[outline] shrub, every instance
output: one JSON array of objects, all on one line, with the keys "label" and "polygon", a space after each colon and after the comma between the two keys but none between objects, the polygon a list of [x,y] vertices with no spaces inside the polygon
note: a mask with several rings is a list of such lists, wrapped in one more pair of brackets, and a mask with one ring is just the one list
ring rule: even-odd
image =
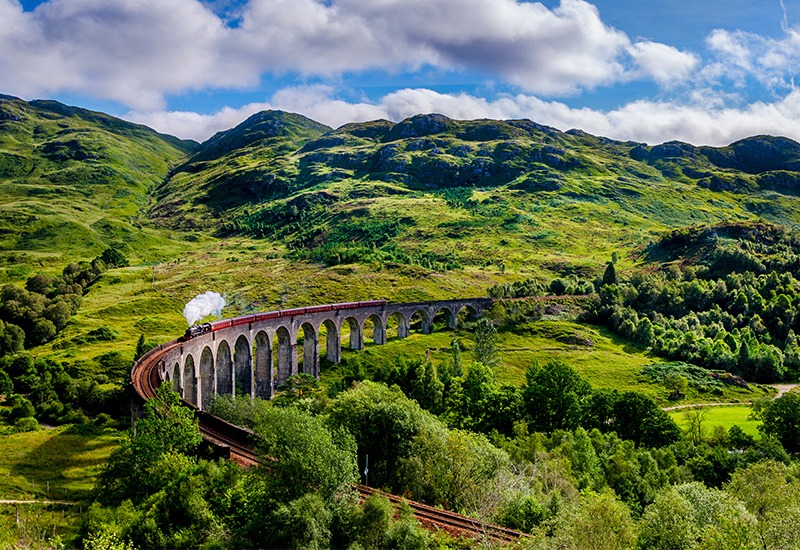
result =
[{"label": "shrub", "polygon": [[14,432],[20,433],[21,432],[27,432],[36,431],[39,429],[39,425],[35,418],[31,417],[24,417],[17,420],[14,425]]},{"label": "shrub", "polygon": [[21,396],[15,396],[13,405],[9,416],[9,420],[14,421],[24,418],[33,417],[35,413],[34,405],[27,399]]},{"label": "shrub", "polygon": [[118,333],[115,331],[105,326],[102,326],[98,328],[90,331],[86,334],[85,341],[88,342],[115,341],[118,337]]}]

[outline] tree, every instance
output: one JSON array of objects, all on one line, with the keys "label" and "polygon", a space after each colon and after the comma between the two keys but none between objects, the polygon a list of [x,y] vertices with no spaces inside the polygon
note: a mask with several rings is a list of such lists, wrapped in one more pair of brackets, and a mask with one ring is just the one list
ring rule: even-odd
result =
[{"label": "tree", "polygon": [[24,349],[25,335],[24,331],[18,326],[9,322],[4,323],[1,319],[0,321],[0,356],[18,353]]},{"label": "tree", "polygon": [[677,400],[683,398],[688,387],[688,380],[686,377],[675,372],[670,372],[664,380],[665,387],[671,391],[669,398],[672,400]]},{"label": "tree", "polygon": [[642,317],[637,324],[633,337],[639,343],[645,346],[650,346],[653,342],[655,338],[655,334],[653,325],[649,318],[646,317]]},{"label": "tree", "polygon": [[386,496],[377,493],[369,496],[364,502],[362,508],[361,527],[357,536],[360,543],[367,549],[377,549],[383,547],[383,542],[391,525],[394,514],[394,510],[390,502]]},{"label": "tree", "polygon": [[800,542],[797,526],[800,522],[800,484],[796,479],[790,478],[789,468],[783,464],[770,460],[764,460],[733,472],[730,483],[726,487],[726,491],[739,499],[756,518],[754,530],[760,548],[796,548]]},{"label": "tree", "polygon": [[409,397],[417,401],[421,407],[436,414],[441,413],[443,393],[445,385],[440,378],[437,367],[428,361],[418,360],[409,362],[398,361],[398,373],[399,383],[401,387]]},{"label": "tree", "polygon": [[779,398],[764,404],[760,414],[763,423],[759,428],[766,434],[776,437],[788,452],[793,453],[800,451],[800,394],[793,392],[787,392]]},{"label": "tree", "polygon": [[319,381],[313,376],[307,373],[299,373],[289,377],[281,388],[281,392],[276,397],[273,403],[278,406],[288,406],[306,401],[313,398],[319,394],[320,390]]},{"label": "tree", "polygon": [[409,399],[396,387],[389,388],[384,384],[364,381],[356,384],[353,388],[338,395],[328,410],[328,425],[335,428],[342,428],[352,434],[357,443],[359,460],[362,465],[364,455],[369,455],[370,484],[379,487],[385,486],[392,487],[396,482],[398,461],[408,456],[411,450],[412,439],[428,426],[439,424],[437,419],[425,411],[414,401]]},{"label": "tree", "polygon": [[99,257],[108,267],[127,267],[129,263],[126,257],[118,250],[114,248],[107,248]]},{"label": "tree", "polygon": [[707,487],[698,481],[675,486],[675,490],[691,505],[691,520],[696,528],[698,547],[707,550],[752,549],[754,540],[752,536],[756,518],[748,512],[742,502],[735,497],[721,490]]},{"label": "tree", "polygon": [[602,285],[611,285],[617,283],[617,277],[615,267],[613,262],[609,262],[606,267],[602,279]]},{"label": "tree", "polygon": [[8,397],[13,391],[13,384],[10,377],[8,375],[4,370],[0,370],[0,396],[4,396]]},{"label": "tree", "polygon": [[358,480],[355,440],[344,431],[334,433],[325,426],[322,419],[295,407],[269,407],[264,409],[262,414],[255,424],[255,431],[258,435],[257,448],[264,458],[265,470],[264,480],[270,498],[285,503],[297,499],[310,492],[314,492],[325,502],[331,502],[336,492]]},{"label": "tree", "polygon": [[385,550],[425,550],[432,547],[431,536],[427,530],[423,529],[417,520],[411,515],[407,515],[394,523],[387,534],[384,546]]},{"label": "tree", "polygon": [[451,342],[452,370],[452,377],[461,377],[463,373],[463,367],[461,355],[461,347],[459,342],[457,338],[453,338]]},{"label": "tree", "polygon": [[628,507],[609,493],[600,494],[589,492],[582,495],[579,506],[573,511],[567,514],[558,525],[555,536],[559,548],[574,550],[614,550],[633,549],[636,542],[635,525]]},{"label": "tree", "polygon": [[49,319],[39,318],[34,324],[31,332],[27,334],[26,343],[30,347],[42,344],[52,339],[57,334],[56,326]]},{"label": "tree", "polygon": [[137,360],[143,356],[147,351],[145,343],[145,337],[143,333],[142,333],[137,341],[136,349],[134,356],[134,360]]},{"label": "tree", "polygon": [[413,448],[410,456],[402,461],[402,478],[416,500],[463,512],[467,503],[474,500],[474,495],[502,469],[508,466],[509,460],[507,453],[493,446],[485,436],[466,431],[442,429],[416,436],[413,441]]},{"label": "tree", "polygon": [[43,274],[37,274],[28,279],[25,284],[25,288],[27,291],[45,295],[52,293],[57,283],[56,279],[50,276]]},{"label": "tree", "polygon": [[120,446],[112,454],[98,481],[97,490],[101,502],[118,504],[126,499],[131,499],[135,504],[162,487],[166,480],[167,469],[155,467],[164,457],[171,454],[183,456],[193,452],[202,440],[197,421],[192,410],[183,404],[179,395],[166,384],[162,384],[156,391],[154,397],[145,402],[142,417],[135,421],[134,428],[127,432]]},{"label": "tree", "polygon": [[585,429],[590,430],[595,428],[604,432],[610,430],[614,419],[614,405],[618,400],[620,395],[617,390],[611,390],[604,388],[593,389],[585,402],[583,407],[581,424]]},{"label": "tree", "polygon": [[66,302],[60,301],[52,303],[45,308],[43,315],[46,319],[52,322],[55,327],[56,331],[60,331],[67,325],[72,313],[70,307]]},{"label": "tree", "polygon": [[492,368],[496,367],[499,362],[499,358],[496,346],[497,331],[491,321],[487,318],[483,317],[476,322],[475,337],[476,341],[475,352],[475,360],[482,364]]},{"label": "tree", "polygon": [[495,376],[492,368],[480,362],[473,362],[468,368],[466,375],[460,384],[460,392],[454,392],[455,396],[460,398],[455,408],[451,403],[451,410],[459,417],[453,419],[456,426],[468,429],[477,429],[487,412],[487,406],[492,394],[495,390]]},{"label": "tree", "polygon": [[308,493],[285,505],[280,506],[272,516],[272,520],[274,524],[274,538],[270,540],[268,546],[296,549],[318,550],[330,547],[331,532],[330,527],[332,515],[319,495],[312,493]]},{"label": "tree", "polygon": [[681,433],[679,428],[668,414],[659,408],[657,404],[648,396],[639,392],[629,391],[622,394],[614,406],[614,419],[613,428],[620,437],[648,447],[660,447],[671,443],[680,439]]},{"label": "tree", "polygon": [[683,414],[687,424],[686,434],[688,438],[694,445],[698,445],[702,443],[704,438],[704,428],[703,424],[707,413],[707,407],[693,407],[685,410]]},{"label": "tree", "polygon": [[784,364],[787,370],[797,373],[800,369],[800,345],[793,330],[789,330],[784,347]]},{"label": "tree", "polygon": [[542,366],[534,364],[526,371],[526,384],[523,388],[523,399],[534,428],[539,431],[550,432],[559,429],[573,430],[580,424],[584,403],[592,391],[589,383],[567,364],[560,361],[551,361]]},{"label": "tree", "polygon": [[638,540],[638,548],[645,549],[674,550],[682,550],[692,547],[697,537],[697,530],[692,520],[693,512],[691,505],[678,491],[671,487],[658,494],[654,502],[645,509],[640,525],[640,532]]}]

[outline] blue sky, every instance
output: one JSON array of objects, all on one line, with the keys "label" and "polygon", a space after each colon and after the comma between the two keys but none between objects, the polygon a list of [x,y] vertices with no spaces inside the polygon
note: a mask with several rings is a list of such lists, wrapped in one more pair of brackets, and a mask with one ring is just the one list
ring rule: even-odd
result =
[{"label": "blue sky", "polygon": [[701,144],[722,145],[750,135],[768,133],[800,139],[800,94],[793,84],[800,65],[800,0],[617,1],[551,0],[530,3],[517,0],[107,0],[0,0],[0,91],[27,99],[49,98],[114,114],[181,137],[203,140],[219,130],[230,128],[258,110],[270,108],[299,112],[334,127],[348,122],[385,118],[397,120],[422,112],[440,112],[454,118],[527,118],[562,129],[579,128],[598,135],[654,143],[675,139]]}]

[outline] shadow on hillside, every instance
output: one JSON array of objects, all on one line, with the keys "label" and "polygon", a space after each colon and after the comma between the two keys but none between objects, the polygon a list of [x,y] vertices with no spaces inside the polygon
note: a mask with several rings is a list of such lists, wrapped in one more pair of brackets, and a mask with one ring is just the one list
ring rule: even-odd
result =
[{"label": "shadow on hillside", "polygon": [[110,453],[118,444],[118,438],[113,436],[119,432],[111,430],[99,434],[83,435],[73,428],[55,428],[56,433],[45,439],[43,443],[30,449],[19,462],[10,467],[10,474],[23,477],[31,483],[31,493],[37,498],[44,498],[75,501],[88,498],[97,477],[106,463]]}]

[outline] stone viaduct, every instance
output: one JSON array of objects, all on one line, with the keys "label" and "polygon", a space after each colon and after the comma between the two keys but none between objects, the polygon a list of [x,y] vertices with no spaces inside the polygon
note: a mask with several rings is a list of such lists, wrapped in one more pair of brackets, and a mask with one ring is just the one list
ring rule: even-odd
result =
[{"label": "stone viaduct", "polygon": [[[374,344],[384,345],[389,337],[406,338],[414,324],[420,332],[430,333],[435,318],[440,323],[443,319],[450,328],[456,328],[460,316],[478,317],[493,303],[490,298],[465,299],[394,304],[385,301],[357,302],[279,311],[236,318],[225,328],[226,322],[211,323],[212,331],[187,339],[181,339],[159,360],[159,379],[170,382],[186,401],[204,410],[213,396],[226,394],[256,396],[271,400],[277,387],[285,383],[290,376],[302,372],[319,378],[320,346],[324,332],[325,356],[331,363],[340,363],[343,331],[349,332],[349,349],[363,350],[365,337],[371,333]],[[257,317],[273,317],[259,321]]]}]

